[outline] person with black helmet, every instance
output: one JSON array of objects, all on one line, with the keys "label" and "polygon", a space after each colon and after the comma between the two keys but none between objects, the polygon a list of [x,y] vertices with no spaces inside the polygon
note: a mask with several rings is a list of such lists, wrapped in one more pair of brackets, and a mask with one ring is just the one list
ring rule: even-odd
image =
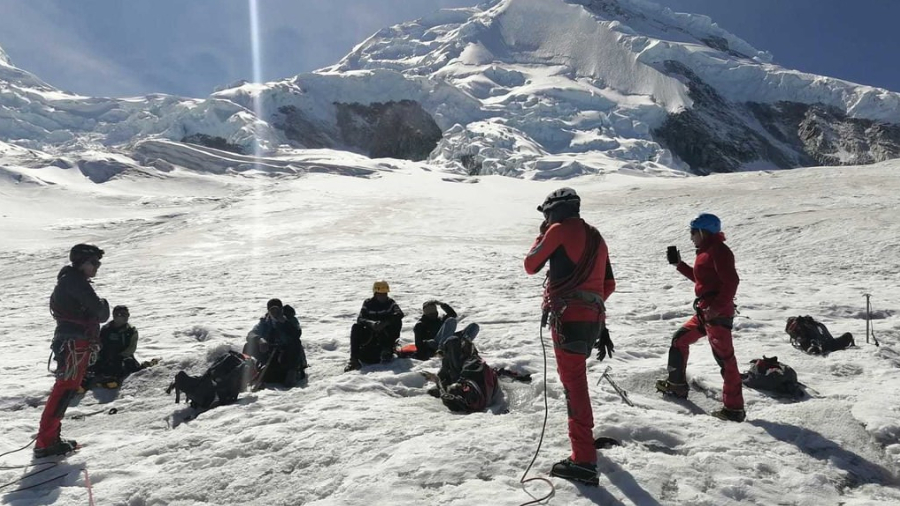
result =
[{"label": "person with black helmet", "polygon": [[390,362],[393,358],[402,327],[403,312],[395,301],[387,295],[391,289],[386,281],[381,280],[373,283],[373,297],[365,300],[360,311],[356,322],[351,329],[351,355],[349,361],[344,372],[361,369],[363,363]]},{"label": "person with black helmet", "polygon": [[569,457],[553,465],[551,475],[596,486],[598,481],[593,433],[593,418],[586,373],[586,361],[595,346],[599,349],[598,357],[601,361],[615,350],[607,332],[603,332],[606,317],[605,302],[614,291],[616,286],[606,244],[599,232],[580,217],[580,198],[572,188],[562,188],[551,193],[537,209],[545,216],[539,228],[539,234],[525,258],[524,267],[528,274],[536,274],[549,262],[542,306],[543,311],[542,324],[549,323],[560,377],[567,401],[569,435],[572,451]]},{"label": "person with black helmet", "polygon": [[139,363],[134,355],[137,347],[138,339],[138,329],[129,323],[130,312],[126,306],[120,305],[113,308],[112,314],[113,319],[100,329],[100,349],[97,360],[88,370],[83,386],[87,388],[93,385],[97,385],[107,388],[118,388],[128,375],[151,365],[151,362]]},{"label": "person with black helmet", "polygon": [[[422,360],[427,360],[433,357],[438,351],[438,346],[434,339],[444,325],[451,319],[455,319],[458,315],[455,311],[449,304],[432,299],[423,303],[423,313],[419,320],[414,327],[414,334],[416,351],[415,358]],[[437,307],[441,308],[444,314],[440,316]],[[452,324],[455,330],[455,320]]]},{"label": "person with black helmet", "polygon": [[663,394],[685,399],[690,391],[685,377],[690,345],[707,336],[724,382],[723,391],[723,408],[711,414],[723,420],[741,422],[746,418],[742,393],[742,383],[733,347],[732,332],[735,310],[734,299],[740,280],[736,271],[734,255],[725,242],[720,219],[713,214],[703,213],[690,222],[690,238],[696,249],[696,256],[693,267],[683,262],[676,247],[670,246],[667,253],[668,261],[683,275],[694,282],[695,299],[694,306],[696,314],[674,333],[668,356],[668,377],[657,381],[656,388]]},{"label": "person with black helmet", "polygon": [[77,449],[77,441],[60,439],[61,421],[71,400],[76,394],[82,382],[88,367],[98,349],[99,326],[109,318],[109,306],[106,300],[98,297],[91,284],[91,279],[97,275],[104,251],[96,246],[87,244],[79,244],[70,249],[69,257],[71,264],[62,268],[57,277],[57,283],[50,298],[50,308],[57,325],[51,347],[57,360],[56,379],[42,414],[33,455],[38,458],[67,454]]},{"label": "person with black helmet", "polygon": [[265,366],[263,381],[282,384],[290,388],[306,377],[305,370],[308,366],[304,349],[301,340],[302,330],[293,307],[283,304],[279,298],[272,298],[267,303],[267,312],[249,333],[243,352],[255,358],[258,364]]}]

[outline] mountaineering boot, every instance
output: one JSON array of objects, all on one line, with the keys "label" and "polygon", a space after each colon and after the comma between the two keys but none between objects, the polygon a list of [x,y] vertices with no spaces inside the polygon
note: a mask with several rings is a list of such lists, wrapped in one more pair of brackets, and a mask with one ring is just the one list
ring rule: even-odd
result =
[{"label": "mountaineering boot", "polygon": [[290,388],[295,387],[298,380],[298,371],[295,367],[291,369],[285,374],[284,386]]},{"label": "mountaineering boot", "polygon": [[685,399],[688,397],[689,388],[686,383],[674,383],[666,379],[661,379],[656,382],[656,389],[665,395]]},{"label": "mountaineering boot", "polygon": [[34,458],[43,458],[53,456],[57,456],[66,455],[75,451],[78,447],[77,442],[74,440],[59,439],[57,442],[44,448],[34,448],[33,452]]},{"label": "mountaineering boot", "polygon": [[361,364],[359,360],[355,358],[351,358],[348,363],[344,368],[344,372],[347,372],[361,369]]},{"label": "mountaineering boot", "polygon": [[389,349],[384,349],[381,353],[380,357],[381,363],[387,363],[392,361],[394,357],[393,351]]},{"label": "mountaineering boot", "polygon": [[723,407],[722,409],[715,411],[709,414],[715,417],[727,421],[742,422],[746,419],[746,414],[744,409],[731,409]]},{"label": "mountaineering boot", "polygon": [[596,464],[592,463],[577,463],[571,460],[571,457],[556,463],[552,467],[550,474],[552,476],[578,482],[595,487],[599,485],[597,474]]}]

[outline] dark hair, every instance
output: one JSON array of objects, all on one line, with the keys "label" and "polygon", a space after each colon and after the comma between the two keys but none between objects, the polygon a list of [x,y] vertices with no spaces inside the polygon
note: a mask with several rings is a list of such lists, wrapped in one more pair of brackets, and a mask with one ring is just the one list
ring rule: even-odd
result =
[{"label": "dark hair", "polygon": [[274,306],[281,308],[283,307],[282,301],[277,298],[273,298],[268,301],[266,306],[267,308],[268,309]]},{"label": "dark hair", "polygon": [[119,315],[131,316],[127,307],[123,305],[118,305],[113,308],[113,316],[121,316]]}]

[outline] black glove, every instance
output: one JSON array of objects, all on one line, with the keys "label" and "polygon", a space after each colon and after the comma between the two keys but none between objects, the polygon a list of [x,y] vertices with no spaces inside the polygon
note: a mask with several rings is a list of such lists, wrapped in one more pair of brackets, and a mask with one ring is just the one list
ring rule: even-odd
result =
[{"label": "black glove", "polygon": [[667,249],[667,258],[668,262],[672,265],[678,265],[681,261],[680,253],[676,246],[669,246]]},{"label": "black glove", "polygon": [[600,339],[596,342],[595,347],[598,351],[597,358],[600,361],[604,360],[607,356],[612,357],[614,349],[614,345],[611,340],[609,332],[604,324],[601,334]]}]

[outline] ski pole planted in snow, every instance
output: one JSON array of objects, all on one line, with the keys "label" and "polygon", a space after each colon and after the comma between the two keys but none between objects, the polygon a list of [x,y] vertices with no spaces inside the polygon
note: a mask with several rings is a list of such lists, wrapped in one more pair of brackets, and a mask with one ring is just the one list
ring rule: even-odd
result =
[{"label": "ski pole planted in snow", "polygon": [[879,341],[875,338],[874,331],[874,327],[871,323],[871,305],[870,300],[871,294],[863,294],[866,298],[866,342],[868,345],[869,341],[870,334],[871,332],[871,337],[875,345],[880,347]]}]

